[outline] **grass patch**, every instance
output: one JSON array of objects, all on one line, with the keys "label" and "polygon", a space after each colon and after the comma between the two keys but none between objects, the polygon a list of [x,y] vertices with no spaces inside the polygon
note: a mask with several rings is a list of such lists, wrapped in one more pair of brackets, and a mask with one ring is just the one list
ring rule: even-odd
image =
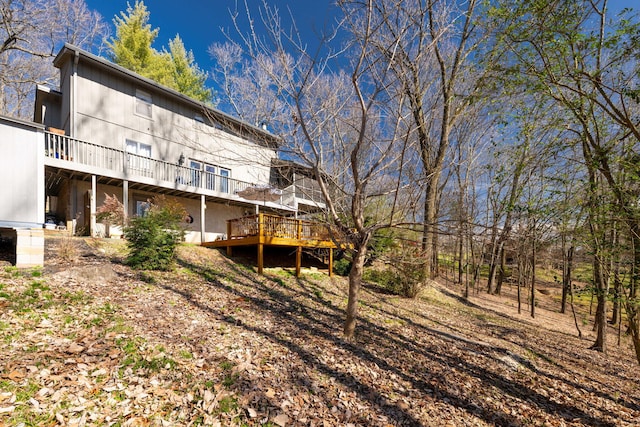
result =
[{"label": "grass patch", "polygon": [[78,291],[76,292],[67,292],[62,295],[62,298],[65,302],[73,304],[87,304],[94,300],[92,296],[88,295],[82,291]]},{"label": "grass patch", "polygon": [[[116,340],[116,343],[125,354],[125,356],[120,366],[119,372],[122,377],[125,370],[129,368],[134,372],[145,371],[149,374],[159,372],[164,369],[171,370],[177,366],[177,362],[161,352],[156,356],[149,356],[144,354],[145,341],[139,338],[131,339],[120,338]],[[164,348],[160,346],[159,348]]]},{"label": "grass patch", "polygon": [[287,287],[287,284],[285,280],[279,277],[273,277],[272,276],[271,281],[278,285],[282,287]]},{"label": "grass patch", "polygon": [[21,276],[21,272],[20,269],[14,266],[6,266],[5,268],[4,266],[4,271],[9,277],[16,278]]},{"label": "grass patch", "polygon": [[3,292],[1,296],[6,300],[10,302],[11,307],[18,313],[28,313],[37,310],[41,310],[49,308],[53,303],[53,295],[50,291],[50,289],[44,282],[38,281],[32,281],[22,293],[12,293],[1,291]]},{"label": "grass patch", "polygon": [[548,363],[556,365],[556,362],[551,358],[530,348],[525,348],[526,352],[529,357],[529,359],[535,360],[536,359],[540,359],[545,361]]},{"label": "grass patch", "polygon": [[238,402],[237,398],[231,396],[227,396],[220,399],[218,409],[220,413],[229,413],[236,412],[239,408]]}]

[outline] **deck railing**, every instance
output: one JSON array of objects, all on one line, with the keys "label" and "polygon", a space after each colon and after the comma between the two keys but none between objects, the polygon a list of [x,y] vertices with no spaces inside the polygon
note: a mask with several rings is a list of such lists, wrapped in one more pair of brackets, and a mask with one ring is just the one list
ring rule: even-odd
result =
[{"label": "deck railing", "polygon": [[225,176],[135,154],[71,138],[67,136],[49,132],[45,132],[45,157],[59,159],[83,165],[110,170],[118,174],[124,174],[131,179],[138,177],[150,178],[165,182],[168,187],[173,188],[177,185],[184,185],[233,195],[255,184],[235,179]]},{"label": "deck railing", "polygon": [[332,241],[331,234],[327,226],[323,224],[310,221],[264,214],[258,214],[229,220],[227,228],[228,239],[240,239],[254,236],[269,237],[273,237],[298,240],[311,240]]}]

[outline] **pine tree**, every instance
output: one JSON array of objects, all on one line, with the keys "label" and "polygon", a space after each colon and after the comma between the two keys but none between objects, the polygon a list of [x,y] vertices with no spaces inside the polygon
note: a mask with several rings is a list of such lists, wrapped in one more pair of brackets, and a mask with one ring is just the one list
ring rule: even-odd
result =
[{"label": "pine tree", "polygon": [[173,66],[173,78],[178,91],[190,97],[203,102],[210,102],[212,98],[212,90],[206,87],[206,82],[207,74],[198,67],[194,60],[194,56],[192,51],[187,51],[179,35],[176,35],[175,39],[169,41],[169,50]]},{"label": "pine tree", "polygon": [[152,28],[149,22],[150,13],[143,1],[136,0],[134,6],[128,5],[127,10],[114,18],[114,24],[116,28],[116,36],[108,44],[111,51],[109,57],[113,62],[169,88],[176,90],[188,96],[203,102],[210,102],[212,97],[211,90],[206,87],[206,81],[207,75],[195,63],[192,51],[187,51],[179,36],[169,42],[169,53],[164,48],[160,51],[156,50],[152,46],[158,35],[160,28]]},{"label": "pine tree", "polygon": [[128,4],[126,13],[121,11],[121,17],[117,16],[113,20],[116,28],[116,36],[108,45],[111,50],[109,59],[115,63],[137,73],[144,74],[149,67],[156,53],[151,44],[155,41],[159,32],[159,28],[153,29],[148,22],[149,18],[149,13],[143,2],[136,2],[133,8]]}]

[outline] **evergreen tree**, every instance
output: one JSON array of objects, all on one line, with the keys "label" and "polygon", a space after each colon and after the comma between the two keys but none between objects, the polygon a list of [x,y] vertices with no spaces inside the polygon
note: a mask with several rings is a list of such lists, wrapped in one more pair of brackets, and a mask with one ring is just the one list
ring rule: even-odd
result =
[{"label": "evergreen tree", "polygon": [[148,22],[149,18],[149,13],[143,2],[136,2],[133,8],[128,4],[126,13],[121,11],[121,17],[117,16],[113,20],[116,28],[116,36],[108,45],[111,51],[109,59],[115,63],[137,73],[144,75],[157,53],[151,46],[157,37],[159,29],[152,29]]},{"label": "evergreen tree", "polygon": [[192,51],[187,51],[179,35],[176,35],[175,39],[169,41],[169,49],[170,55],[173,65],[172,69],[174,82],[178,91],[190,97],[203,102],[210,102],[212,98],[212,90],[206,87],[206,82],[207,74],[198,67],[194,60],[194,56]]},{"label": "evergreen tree", "polygon": [[114,18],[114,22],[116,29],[116,36],[108,44],[111,51],[109,58],[113,62],[169,88],[173,89],[200,101],[207,102],[211,101],[211,90],[206,87],[206,74],[195,64],[193,53],[186,50],[179,36],[169,42],[169,53],[164,49],[159,51],[151,47],[159,34],[159,28],[152,28],[149,22],[150,14],[143,1],[136,0],[133,7],[128,4],[127,11]]}]

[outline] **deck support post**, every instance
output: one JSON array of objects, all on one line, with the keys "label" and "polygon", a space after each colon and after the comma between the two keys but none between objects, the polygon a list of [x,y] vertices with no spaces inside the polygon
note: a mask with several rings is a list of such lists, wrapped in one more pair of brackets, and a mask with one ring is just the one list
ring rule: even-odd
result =
[{"label": "deck support post", "polygon": [[264,246],[263,242],[264,232],[264,221],[263,214],[259,213],[258,216],[258,237],[259,241],[258,246],[258,273],[263,275],[263,252]]},{"label": "deck support post", "polygon": [[[232,225],[230,220],[227,220],[227,231],[226,240],[229,241],[231,240],[232,234],[231,236],[232,230]],[[232,255],[232,247],[229,245],[227,245],[226,250],[227,256],[231,257]]]},{"label": "deck support post", "polygon": [[128,180],[123,180],[122,200],[123,206],[124,222],[126,225],[129,214],[129,197],[128,184]]},{"label": "deck support post", "polygon": [[258,274],[263,274],[263,265],[264,267],[263,258],[263,250],[264,246],[263,243],[258,243],[257,247],[258,265]]},{"label": "deck support post", "polygon": [[201,195],[200,210],[200,217],[201,239],[201,243],[204,243],[206,240],[205,219],[206,209],[206,204],[205,195]]},{"label": "deck support post", "polygon": [[301,271],[301,266],[302,250],[302,246],[297,246],[296,251],[296,277],[300,277]]},{"label": "deck support post", "polygon": [[329,271],[329,277],[332,277],[333,275],[333,248],[329,248],[329,261],[328,265]]},{"label": "deck support post", "polygon": [[96,206],[97,186],[97,179],[96,175],[91,175],[91,185],[90,208],[90,237],[97,237],[96,222],[96,210],[97,210]]}]

